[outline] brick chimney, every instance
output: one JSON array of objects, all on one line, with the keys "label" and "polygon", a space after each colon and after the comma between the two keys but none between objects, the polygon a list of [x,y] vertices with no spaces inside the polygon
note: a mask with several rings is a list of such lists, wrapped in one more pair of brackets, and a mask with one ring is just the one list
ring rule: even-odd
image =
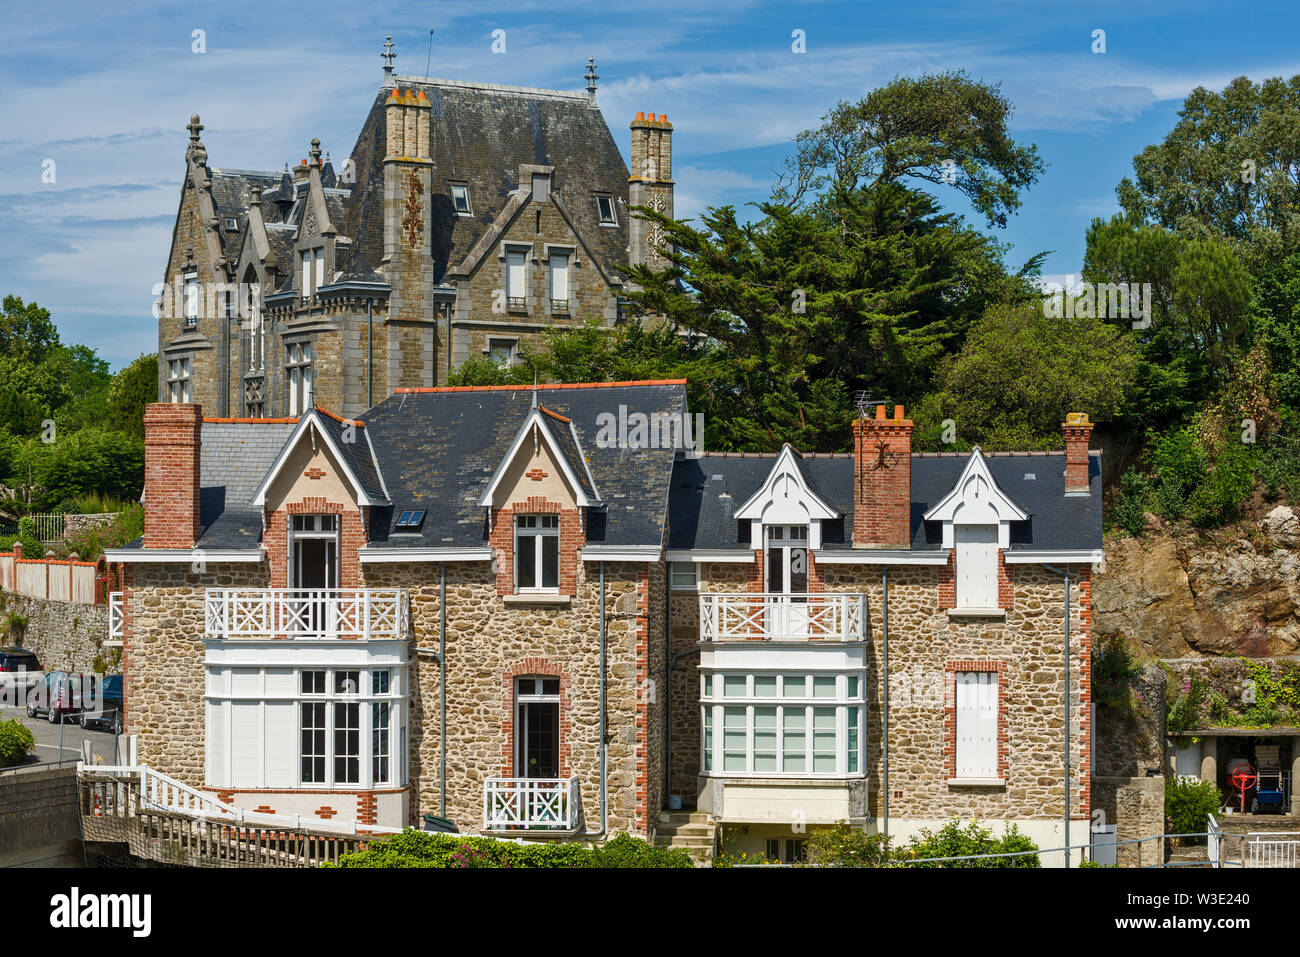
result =
[{"label": "brick chimney", "polygon": [[874,419],[860,418],[853,423],[855,442],[855,485],[853,541],[854,547],[910,548],[910,479],[912,422],[904,418],[904,406],[895,405],[893,419],[886,418],[886,406],[876,406]]},{"label": "brick chimney", "polygon": [[144,548],[194,548],[199,534],[199,492],[202,408],[194,404],[157,403],[148,405],[145,411],[145,486],[144,490],[145,522]]},{"label": "brick chimney", "polygon": [[1065,493],[1088,493],[1090,489],[1089,480],[1089,442],[1093,426],[1086,413],[1068,413],[1063,428],[1066,450]]}]

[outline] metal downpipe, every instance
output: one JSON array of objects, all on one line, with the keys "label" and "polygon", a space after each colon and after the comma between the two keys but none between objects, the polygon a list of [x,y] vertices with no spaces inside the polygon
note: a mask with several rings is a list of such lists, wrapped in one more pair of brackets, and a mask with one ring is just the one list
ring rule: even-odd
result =
[{"label": "metal downpipe", "polygon": [[1064,799],[1064,828],[1062,845],[1066,848],[1064,855],[1066,868],[1070,868],[1070,817],[1069,813],[1070,803],[1070,629],[1070,572],[1047,565],[1043,565],[1047,571],[1062,575],[1064,581],[1065,599],[1064,680]]}]

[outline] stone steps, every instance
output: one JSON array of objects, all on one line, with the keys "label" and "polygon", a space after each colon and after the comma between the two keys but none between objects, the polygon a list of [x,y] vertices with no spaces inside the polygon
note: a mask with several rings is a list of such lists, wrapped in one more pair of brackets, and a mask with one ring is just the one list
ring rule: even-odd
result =
[{"label": "stone steps", "polygon": [[714,854],[716,827],[705,812],[661,812],[656,819],[655,842],[658,846],[685,849],[697,867],[711,867]]}]

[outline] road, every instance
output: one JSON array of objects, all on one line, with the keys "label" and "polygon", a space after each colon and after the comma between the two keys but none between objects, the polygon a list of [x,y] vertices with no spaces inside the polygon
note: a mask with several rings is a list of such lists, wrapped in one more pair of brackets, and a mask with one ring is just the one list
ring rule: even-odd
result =
[{"label": "road", "polygon": [[[92,762],[97,757],[105,764],[116,764],[115,753],[115,737],[109,730],[89,729],[83,730],[72,718],[66,719],[62,725],[50,723],[45,717],[29,718],[24,708],[10,707],[0,707],[0,721],[16,719],[31,730],[36,741],[36,751],[19,767],[24,769],[58,764],[61,757],[64,764],[75,764],[80,758],[82,741],[90,741],[92,750]],[[122,736],[120,745],[121,753],[125,753],[126,737]]]}]

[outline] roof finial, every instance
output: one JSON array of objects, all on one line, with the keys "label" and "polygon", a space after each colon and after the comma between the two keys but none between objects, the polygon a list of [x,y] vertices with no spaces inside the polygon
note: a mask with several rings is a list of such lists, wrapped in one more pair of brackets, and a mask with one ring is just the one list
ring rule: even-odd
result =
[{"label": "roof finial", "polygon": [[320,141],[318,137],[311,140],[311,149],[309,153],[312,161],[312,166],[321,167],[321,156]]},{"label": "roof finial", "polygon": [[583,76],[587,81],[587,91],[589,103],[594,103],[596,91],[596,81],[599,77],[595,70],[594,57],[589,57],[587,73]]},{"label": "roof finial", "polygon": [[532,408],[535,409],[538,407],[538,396],[537,392],[538,388],[538,375],[536,366],[534,366],[534,378],[532,400]]},{"label": "roof finial", "polygon": [[201,124],[199,115],[196,113],[192,115],[191,120],[187,127],[190,132],[190,138],[193,143],[198,143],[200,139],[200,133],[205,127]]},{"label": "roof finial", "polygon": [[385,60],[384,71],[386,75],[391,76],[394,70],[392,62],[396,55],[392,52],[393,46],[391,35],[387,35],[384,47],[384,53],[381,54],[381,58]]}]

